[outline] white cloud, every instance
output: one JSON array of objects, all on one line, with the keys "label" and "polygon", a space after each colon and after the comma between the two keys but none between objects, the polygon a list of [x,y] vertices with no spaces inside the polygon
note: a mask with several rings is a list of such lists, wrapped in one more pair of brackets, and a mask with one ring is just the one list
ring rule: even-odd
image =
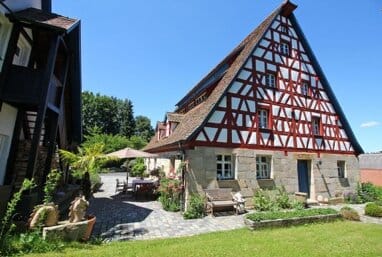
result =
[{"label": "white cloud", "polygon": [[361,124],[361,128],[366,128],[378,126],[380,125],[380,122],[374,121],[368,121],[370,122],[365,122]]}]

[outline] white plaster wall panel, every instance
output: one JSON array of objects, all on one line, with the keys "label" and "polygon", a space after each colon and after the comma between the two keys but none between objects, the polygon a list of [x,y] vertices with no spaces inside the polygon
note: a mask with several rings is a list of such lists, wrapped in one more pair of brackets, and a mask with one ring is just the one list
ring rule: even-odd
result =
[{"label": "white plaster wall panel", "polygon": [[206,133],[209,140],[209,141],[213,141],[214,138],[216,134],[217,128],[209,127],[205,127],[205,129],[204,129]]},{"label": "white plaster wall panel", "polygon": [[281,79],[278,80],[279,87],[281,90],[285,90],[286,87],[284,81]]},{"label": "white plaster wall panel", "polygon": [[286,17],[282,16],[280,16],[281,18],[282,23],[287,23],[287,21]]},{"label": "white plaster wall panel", "polygon": [[265,39],[266,38],[271,40],[272,38],[271,39],[271,34],[270,30],[268,30],[265,35]]},{"label": "white plaster wall panel", "polygon": [[224,117],[225,113],[226,112],[220,111],[215,111],[212,115],[210,119],[209,120],[210,123],[215,123],[220,124],[222,121]]},{"label": "white plaster wall panel", "polygon": [[293,37],[297,38],[297,35],[295,31],[292,27],[289,27],[289,32]]},{"label": "white plaster wall panel", "polygon": [[268,142],[270,135],[270,133],[261,133],[261,135],[263,139],[265,144]]},{"label": "white plaster wall panel", "polygon": [[285,113],[286,111],[287,118],[291,119],[292,117],[292,109],[288,107],[286,108],[285,109]]},{"label": "white plaster wall panel", "polygon": [[283,63],[282,59],[279,54],[275,54],[275,62],[279,64],[282,64]]},{"label": "white plaster wall panel", "polygon": [[232,133],[232,143],[241,143],[241,142],[236,130],[232,130],[231,135]]},{"label": "white plaster wall panel", "polygon": [[[310,122],[311,122],[312,118],[311,119],[312,115],[310,112],[305,112],[306,120]],[[313,114],[314,116],[314,113]]]},{"label": "white plaster wall panel", "polygon": [[275,42],[279,43],[280,41],[280,37],[279,33],[278,33],[274,31],[273,34],[273,38]]},{"label": "white plaster wall panel", "polygon": [[248,111],[247,107],[245,102],[247,101],[243,101],[240,107],[240,110],[243,111]]},{"label": "white plaster wall panel", "polygon": [[327,106],[329,110],[329,112],[334,114],[335,112],[333,107],[331,103],[328,103]]},{"label": "white plaster wall panel", "polygon": [[300,51],[305,53],[305,50],[300,41],[299,43],[299,47]]},{"label": "white plaster wall panel", "polygon": [[228,92],[232,93],[236,93],[234,94],[238,93],[238,92],[241,88],[243,84],[240,82],[235,81],[231,86]]},{"label": "white plaster wall panel", "polygon": [[287,80],[289,79],[289,69],[284,67],[280,67],[280,71],[283,78]]},{"label": "white plaster wall panel", "polygon": [[[275,102],[279,102],[281,95],[282,94],[278,91],[276,91],[274,95]],[[283,83],[282,81],[281,83]]]},{"label": "white plaster wall panel", "polygon": [[267,99],[273,101],[273,90],[271,89],[266,89],[267,95]]},{"label": "white plaster wall panel", "polygon": [[271,26],[273,29],[276,29],[279,25],[280,24],[277,20],[273,22]]},{"label": "white plaster wall panel", "polygon": [[323,100],[329,101],[329,99],[326,93],[327,92],[321,91],[320,90],[320,94]]},{"label": "white plaster wall panel", "polygon": [[257,93],[258,98],[263,99],[265,98],[265,93],[263,88],[261,87],[259,87],[257,91],[258,95]]},{"label": "white plaster wall panel", "polygon": [[247,142],[248,141],[248,137],[249,133],[248,131],[242,131],[244,130],[240,131],[241,137],[243,138],[244,142]]},{"label": "white plaster wall panel", "polygon": [[347,137],[346,133],[344,129],[340,129],[340,134],[342,138],[347,139]]},{"label": "white plaster wall panel", "polygon": [[297,40],[293,39],[292,39],[291,43],[292,41],[292,49],[298,49],[298,47]]},{"label": "white plaster wall panel", "polygon": [[267,48],[271,45],[270,44],[271,41],[264,39],[263,38],[260,42],[260,46],[265,47],[263,48]]},{"label": "white plaster wall panel", "polygon": [[257,60],[256,61],[256,70],[261,72],[265,72],[265,63],[263,61]]},{"label": "white plaster wall panel", "polygon": [[286,22],[289,24],[287,25],[292,25],[289,19],[286,19]]},{"label": "white plaster wall panel", "polygon": [[304,62],[309,62],[309,59],[307,55],[302,53],[301,52],[301,56]]},{"label": "white plaster wall panel", "polygon": [[240,101],[240,99],[236,97],[232,97],[231,100],[231,108],[234,110],[238,110],[239,105]]},{"label": "white plaster wall panel", "polygon": [[266,53],[264,57],[266,60],[273,61],[273,53],[270,51],[266,51]]},{"label": "white plaster wall panel", "polygon": [[227,141],[227,129],[223,128],[223,130],[222,128],[217,139],[217,142],[226,143]]},{"label": "white plaster wall panel", "polygon": [[282,123],[281,122],[277,122],[277,128],[275,128],[279,131],[283,131],[282,127]]},{"label": "white plaster wall panel", "polygon": [[252,132],[252,133],[249,140],[249,144],[256,144],[257,142],[257,136],[256,132]]},{"label": "white plaster wall panel", "polygon": [[227,106],[226,102],[227,102],[226,98],[227,99],[225,95],[221,100],[218,106],[221,107],[226,108]]},{"label": "white plaster wall panel", "polygon": [[280,107],[275,105],[273,105],[272,108],[272,112],[273,116],[278,116],[279,110],[280,112]]},{"label": "white plaster wall panel", "polygon": [[244,86],[243,91],[242,89],[241,95],[245,96],[246,95],[248,94],[249,90],[251,90],[252,87],[251,86],[247,84],[248,85]]},{"label": "white plaster wall panel", "polygon": [[295,147],[294,144],[293,140],[290,138],[289,138],[287,146],[290,147]]},{"label": "white plaster wall panel", "polygon": [[275,147],[279,147],[282,146],[278,136],[275,136],[274,139],[274,145]]},{"label": "white plaster wall panel", "polygon": [[243,121],[243,115],[242,114],[238,114],[236,120],[237,127],[238,126],[244,126]]},{"label": "white plaster wall panel", "polygon": [[277,67],[275,65],[268,63],[267,64],[267,68],[268,70],[276,72],[277,71]]},{"label": "white plaster wall panel", "polygon": [[346,147],[343,141],[342,143],[341,141],[340,146],[340,150],[342,151],[346,151]]},{"label": "white plaster wall panel", "polygon": [[289,132],[290,130],[289,123],[286,121],[284,121],[284,128],[285,132]]},{"label": "white plaster wall panel", "polygon": [[252,69],[252,58],[249,58],[245,65],[245,68]]},{"label": "white plaster wall panel", "polygon": [[254,55],[258,57],[262,57],[264,55],[265,49],[258,47],[257,47],[254,53]]},{"label": "white plaster wall panel", "polygon": [[5,122],[1,122],[0,125],[0,135],[2,135],[4,142],[2,143],[3,145],[0,149],[0,185],[3,185],[6,168],[8,158],[12,139],[13,135],[14,127],[16,121],[17,113],[17,109],[5,103],[4,102],[0,111],[0,120],[3,121],[7,121]]},{"label": "white plaster wall panel", "polygon": [[249,109],[250,112],[255,113],[256,111],[256,105],[255,101],[249,100],[247,100],[248,105]]},{"label": "white plaster wall panel", "polygon": [[252,73],[246,70],[242,69],[238,76],[238,78],[245,80],[246,80],[250,77]]},{"label": "white plaster wall panel", "polygon": [[203,132],[200,132],[197,138],[197,141],[207,141],[206,137],[204,136]]},{"label": "white plaster wall panel", "polygon": [[292,68],[293,67],[295,69],[299,69],[300,65],[299,67],[300,63],[299,61],[294,61],[293,64]]},{"label": "white plaster wall panel", "polygon": [[249,115],[246,115],[246,127],[252,127],[253,125],[253,121],[252,123],[253,118]]},{"label": "white plaster wall panel", "polygon": [[286,40],[284,41],[290,42],[290,37],[283,34],[282,33],[281,38],[282,40]]},{"label": "white plaster wall panel", "polygon": [[298,80],[298,72],[294,70],[292,70],[291,73],[291,79],[295,82],[299,81]]}]

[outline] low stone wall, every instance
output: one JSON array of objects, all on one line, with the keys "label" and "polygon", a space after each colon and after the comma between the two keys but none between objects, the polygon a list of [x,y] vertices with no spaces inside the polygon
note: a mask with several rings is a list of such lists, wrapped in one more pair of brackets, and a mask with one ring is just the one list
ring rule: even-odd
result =
[{"label": "low stone wall", "polygon": [[253,230],[272,227],[284,227],[296,225],[301,225],[309,223],[324,222],[330,222],[336,220],[341,219],[341,215],[339,214],[329,214],[327,215],[319,215],[304,217],[298,217],[285,219],[267,220],[266,220],[255,222],[246,218],[245,219],[244,221],[246,225],[249,229]]}]

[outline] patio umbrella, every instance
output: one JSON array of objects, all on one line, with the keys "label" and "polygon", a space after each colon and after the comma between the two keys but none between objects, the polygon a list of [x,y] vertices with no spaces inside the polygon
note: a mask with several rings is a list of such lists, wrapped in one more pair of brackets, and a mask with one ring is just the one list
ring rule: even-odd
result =
[{"label": "patio umbrella", "polygon": [[107,156],[115,157],[123,159],[126,158],[136,158],[140,157],[147,158],[153,158],[158,157],[158,155],[139,150],[129,148],[125,148],[120,150],[107,154]]}]

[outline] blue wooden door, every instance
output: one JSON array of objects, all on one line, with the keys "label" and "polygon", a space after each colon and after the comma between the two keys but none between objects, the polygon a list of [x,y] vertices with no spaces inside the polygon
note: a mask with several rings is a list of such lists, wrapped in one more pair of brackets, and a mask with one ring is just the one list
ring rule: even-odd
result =
[{"label": "blue wooden door", "polygon": [[310,189],[309,185],[310,185],[309,181],[309,177],[308,160],[298,160],[297,166],[298,178],[299,192],[304,192],[308,194],[308,198],[309,197]]}]

